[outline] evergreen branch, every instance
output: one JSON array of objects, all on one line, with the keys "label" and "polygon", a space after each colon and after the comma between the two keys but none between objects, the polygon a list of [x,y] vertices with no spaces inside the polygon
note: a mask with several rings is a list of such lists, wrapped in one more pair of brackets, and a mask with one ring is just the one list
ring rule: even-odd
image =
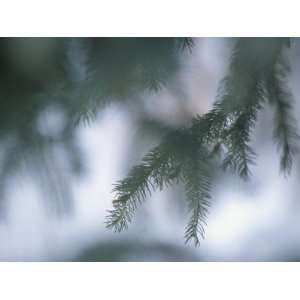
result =
[{"label": "evergreen branch", "polygon": [[274,139],[277,140],[278,145],[281,149],[281,157],[280,162],[281,170],[284,172],[290,173],[292,167],[292,163],[293,157],[299,150],[299,136],[296,128],[294,125],[296,121],[294,119],[291,115],[292,106],[290,101],[288,102],[282,98],[277,100],[275,122],[276,126],[274,130]]},{"label": "evergreen branch", "polygon": [[282,72],[275,71],[275,67],[282,56],[282,51],[288,44],[286,39],[239,39],[234,47],[228,75],[222,81],[219,88],[216,102],[211,110],[202,116],[196,116],[192,121],[192,127],[178,130],[167,136],[159,146],[146,155],[141,164],[133,169],[128,177],[118,183],[114,191],[117,195],[113,203],[114,207],[107,220],[107,226],[119,231],[127,227],[138,204],[142,203],[152,190],[161,189],[165,186],[177,182],[183,182],[187,198],[190,215],[190,219],[185,230],[185,236],[186,242],[193,240],[196,246],[200,244],[200,237],[204,238],[204,226],[209,204],[214,154],[220,151],[224,151],[223,168],[234,170],[242,179],[247,179],[250,174],[250,164],[254,164],[255,153],[249,145],[251,138],[251,133],[257,120],[257,114],[266,98],[273,98],[277,108],[277,117],[274,135],[282,149],[281,165],[282,169],[290,171],[292,156],[295,152],[295,141],[298,137],[294,125],[294,121],[290,116],[291,105],[290,98],[283,85]]},{"label": "evergreen branch", "polygon": [[[110,211],[106,223],[107,227],[119,231],[127,229],[128,225],[132,220],[133,215],[138,206],[144,202],[147,196],[153,191],[180,181],[184,183],[190,210],[192,214],[191,218],[186,228],[185,237],[187,242],[194,239],[195,245],[199,245],[199,237],[204,235],[204,224],[208,206],[210,178],[209,178],[212,167],[208,151],[199,146],[197,139],[193,136],[191,128],[187,129],[178,130],[166,136],[159,146],[150,151],[143,159],[141,164],[133,168],[127,177],[116,185],[114,191],[116,194],[116,198],[113,202],[114,209]],[[206,159],[203,159],[205,154]]]},{"label": "evergreen branch", "polygon": [[[286,81],[287,74],[290,72],[290,67],[288,61],[284,55],[286,53],[281,53],[274,62],[272,68],[267,76],[266,83],[268,94],[270,104],[274,106],[275,110],[274,125],[273,136],[274,140],[277,144],[278,149],[280,152],[280,167],[281,171],[288,175],[291,171],[293,158],[295,154],[299,152],[299,137],[295,119],[292,113],[293,107],[293,98],[287,86]],[[285,45],[289,47],[289,39],[286,38]]]},{"label": "evergreen branch", "polygon": [[[114,209],[110,211],[106,223],[108,228],[114,228],[116,232],[127,228],[129,223],[132,221],[132,217],[138,205],[142,203],[146,198],[147,194],[151,194],[151,190],[155,188],[151,179],[156,167],[158,170],[163,162],[158,147],[145,156],[141,164],[133,168],[128,177],[116,184],[113,192],[116,193],[116,198],[113,202]],[[162,185],[158,178],[155,178],[157,184]]]},{"label": "evergreen branch", "polygon": [[167,135],[161,144],[149,152],[143,159],[140,165],[134,167],[126,178],[117,183],[113,191],[116,195],[116,198],[113,202],[114,209],[109,211],[109,216],[107,217],[106,224],[108,228],[112,228],[116,231],[120,231],[127,228],[137,207],[144,202],[147,196],[157,189],[162,190],[164,186],[170,185],[174,180],[178,180],[180,171],[181,157],[180,159],[181,143],[183,142],[184,132],[182,131],[176,131]]},{"label": "evergreen branch", "polygon": [[[198,246],[200,243],[200,237],[204,238],[204,225],[206,225],[206,217],[208,212],[210,195],[211,175],[211,165],[206,152],[200,151],[196,148],[194,148],[192,155],[187,158],[187,162],[184,169],[184,178],[185,190],[188,203],[188,207],[191,215],[188,223],[185,230],[185,237],[186,243],[193,240],[195,246]],[[207,159],[203,159],[206,155]]]},{"label": "evergreen branch", "polygon": [[250,164],[254,164],[254,159],[256,155],[252,148],[249,146],[251,130],[255,125],[256,121],[257,113],[260,108],[259,104],[251,106],[240,114],[232,126],[225,132],[224,137],[224,143],[227,149],[225,157],[223,161],[223,165],[224,169],[230,168],[232,171],[237,172],[239,176],[243,179],[248,179],[251,173],[249,167]]},{"label": "evergreen branch", "polygon": [[282,171],[288,174],[291,170],[293,157],[299,150],[299,137],[296,126],[295,127],[296,121],[292,114],[293,107],[292,106],[292,97],[290,93],[284,88],[284,83],[281,79],[274,77],[272,85],[272,98],[271,102],[275,108],[275,115],[274,122],[275,126],[273,132],[273,137],[281,153],[280,156],[280,167]]}]

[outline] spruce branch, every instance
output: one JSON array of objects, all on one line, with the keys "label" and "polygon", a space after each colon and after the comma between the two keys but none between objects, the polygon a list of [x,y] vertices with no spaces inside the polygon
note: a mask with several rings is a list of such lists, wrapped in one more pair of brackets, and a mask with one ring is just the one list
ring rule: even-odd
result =
[{"label": "spruce branch", "polygon": [[127,228],[132,219],[134,213],[138,206],[144,202],[147,196],[157,189],[161,190],[166,186],[172,185],[174,183],[183,182],[185,186],[190,211],[192,215],[189,223],[186,229],[185,237],[187,242],[193,239],[197,246],[199,243],[199,237],[204,235],[204,223],[207,210],[209,195],[209,173],[213,170],[208,151],[198,145],[198,140],[192,134],[192,128],[187,129],[182,129],[171,133],[164,138],[160,145],[148,153],[143,159],[141,164],[133,168],[127,177],[116,185],[113,192],[117,195],[113,203],[114,209],[110,211],[106,221],[107,227],[119,231]]},{"label": "spruce branch", "polygon": [[[273,137],[278,149],[280,153],[280,167],[281,171],[288,175],[291,171],[293,158],[299,151],[299,138],[297,126],[297,123],[293,115],[293,104],[294,100],[287,84],[287,77],[290,71],[289,62],[283,51],[286,48],[283,48],[280,54],[274,62],[269,72],[266,76],[266,87],[268,94],[269,103],[273,106],[275,111],[274,116],[274,124]],[[288,39],[285,46],[289,47]]]},{"label": "spruce branch", "polygon": [[184,130],[180,131],[178,130],[167,135],[161,144],[146,154],[141,163],[141,164],[133,168],[127,177],[116,184],[113,192],[117,196],[113,202],[114,209],[109,211],[109,215],[106,220],[106,224],[108,228],[112,228],[116,231],[120,231],[127,228],[137,207],[144,202],[147,196],[157,189],[162,190],[164,186],[170,185],[173,181],[178,180],[182,161],[182,137],[184,140]]},{"label": "spruce branch", "polygon": [[255,152],[250,146],[251,134],[257,120],[257,114],[267,99],[276,105],[276,115],[274,137],[282,149],[281,162],[281,169],[289,171],[292,163],[292,157],[297,148],[294,144],[298,138],[293,119],[290,114],[291,106],[291,97],[284,84],[284,73],[282,67],[279,71],[277,66],[280,62],[283,51],[289,44],[286,39],[241,39],[237,40],[232,52],[228,75],[221,81],[215,104],[209,112],[201,116],[194,117],[190,127],[180,129],[165,137],[160,145],[146,155],[141,164],[132,169],[128,177],[118,183],[115,188],[116,198],[113,202],[114,207],[107,219],[107,227],[120,231],[128,226],[138,205],[142,203],[153,190],[162,189],[168,185],[179,182],[184,183],[190,216],[185,232],[186,242],[193,241],[196,247],[200,242],[200,237],[204,238],[204,227],[209,205],[211,185],[215,163],[215,153],[223,152],[222,166],[238,174],[241,178],[246,179],[251,175],[250,166],[255,160]]},{"label": "spruce branch", "polygon": [[[185,237],[186,243],[193,241],[195,246],[200,245],[200,237],[204,238],[204,225],[206,225],[206,218],[208,213],[208,209],[210,205],[210,188],[211,184],[212,170],[208,152],[201,148],[194,147],[191,154],[187,159],[184,169],[183,178],[190,217],[189,221],[185,229]],[[202,158],[206,157],[206,159]]]},{"label": "spruce branch", "polygon": [[299,152],[299,136],[296,129],[295,125],[295,121],[291,114],[292,108],[291,102],[287,102],[284,98],[278,98],[276,106],[275,125],[273,137],[277,141],[278,147],[281,151],[280,167],[283,172],[290,173],[292,166],[293,156]]},{"label": "spruce branch", "polygon": [[256,124],[257,114],[261,106],[259,102],[259,98],[256,98],[256,104],[253,104],[243,110],[236,119],[232,125],[228,129],[224,131],[223,140],[226,148],[226,152],[225,157],[223,161],[223,168],[225,169],[230,168],[233,172],[237,172],[238,175],[243,179],[248,179],[251,173],[249,166],[254,164],[254,160],[256,155],[253,149],[249,145],[251,137],[251,132],[255,125]]}]

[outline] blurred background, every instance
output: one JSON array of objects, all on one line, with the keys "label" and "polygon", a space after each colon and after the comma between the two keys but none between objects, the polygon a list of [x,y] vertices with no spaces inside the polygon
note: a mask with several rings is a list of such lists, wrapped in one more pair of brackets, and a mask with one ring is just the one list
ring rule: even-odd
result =
[{"label": "blurred background", "polygon": [[[167,129],[188,125],[195,114],[203,114],[212,107],[220,80],[226,75],[233,39],[217,38],[174,39],[74,38],[12,38],[0,40],[0,227],[0,261],[296,261],[300,260],[300,204],[298,198],[300,171],[299,159],[295,160],[292,176],[286,177],[279,174],[279,158],[272,140],[272,109],[267,106],[260,113],[252,143],[258,154],[257,163],[252,169],[253,177],[247,183],[228,173],[221,173],[214,184],[210,211],[207,221],[205,238],[198,248],[184,244],[184,227],[188,219],[184,191],[180,185],[153,194],[139,209],[127,232],[115,233],[105,228],[105,217],[112,206],[113,184],[126,176],[131,167],[138,163],[146,152],[157,144]],[[299,115],[300,48],[298,40],[294,39],[289,50],[291,65],[289,84],[295,98],[295,116]]]}]

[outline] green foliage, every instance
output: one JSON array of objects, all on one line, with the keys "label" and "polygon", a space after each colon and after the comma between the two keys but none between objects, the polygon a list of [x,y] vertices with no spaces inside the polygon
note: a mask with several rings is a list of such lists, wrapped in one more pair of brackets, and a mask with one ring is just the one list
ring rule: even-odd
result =
[{"label": "green foliage", "polygon": [[[71,207],[71,195],[62,170],[69,169],[77,176],[84,170],[76,137],[76,125],[93,122],[101,108],[112,101],[127,103],[141,99],[147,93],[155,93],[173,83],[180,68],[180,59],[183,51],[192,52],[194,44],[193,38],[82,38],[70,39],[60,38],[40,39],[0,39],[0,141],[2,146],[0,156],[0,193],[3,200],[7,183],[21,169],[25,169],[41,183],[49,195],[54,195],[53,210],[67,211],[66,207]],[[251,165],[255,163],[255,153],[251,146],[251,135],[256,124],[258,112],[269,103],[275,112],[273,136],[280,152],[280,165],[283,172],[291,172],[293,158],[298,150],[298,136],[295,120],[292,115],[292,98],[287,82],[289,67],[287,56],[291,43],[289,38],[238,38],[234,43],[227,76],[221,81],[213,107],[208,113],[193,118],[190,125],[175,130],[165,126],[166,134],[159,145],[146,154],[142,162],[131,170],[127,177],[115,185],[113,207],[106,219],[107,227],[120,231],[128,227],[137,209],[153,191],[180,183],[184,185],[189,216],[185,232],[185,240],[199,246],[200,238],[204,236],[204,228],[210,202],[210,193],[215,173],[219,168],[236,174],[243,179],[248,179],[251,173]],[[58,131],[44,130],[45,116],[53,109],[63,117]],[[62,167],[56,156],[56,151],[62,151],[67,164]],[[151,124],[156,128],[162,128],[161,124]]]},{"label": "green foliage", "polygon": [[286,173],[290,173],[292,166],[292,160],[294,155],[300,150],[297,142],[299,139],[296,126],[296,121],[292,113],[293,107],[293,97],[287,86],[286,77],[290,70],[286,57],[281,57],[279,63],[274,66],[274,71],[269,77],[267,82],[269,95],[269,101],[275,110],[274,125],[273,137],[278,146],[278,148],[281,154],[280,165],[282,171]]},{"label": "green foliage", "polygon": [[289,40],[284,38],[241,38],[236,41],[232,54],[228,75],[221,82],[216,101],[212,109],[206,114],[194,118],[190,127],[178,130],[162,139],[161,144],[147,154],[140,165],[134,167],[127,177],[116,185],[114,190],[116,197],[113,203],[114,207],[107,218],[107,227],[120,231],[128,226],[132,219],[137,206],[143,202],[153,189],[161,189],[165,186],[180,182],[184,183],[189,211],[191,216],[186,228],[185,235],[186,242],[193,241],[195,245],[199,245],[199,238],[204,236],[204,226],[209,207],[210,189],[216,164],[215,153],[220,153],[222,158],[217,164],[236,173],[243,179],[249,178],[250,172],[250,165],[255,162],[255,153],[250,144],[252,130],[256,123],[258,112],[267,101],[275,105],[276,111],[274,137],[281,149],[281,167],[283,171],[290,171],[293,156],[296,152],[298,136],[296,132],[295,123],[290,113],[291,109],[291,97],[284,84],[287,66],[283,64],[284,51],[289,45]]},{"label": "green foliage", "polygon": [[[0,158],[0,198],[1,214],[4,214],[6,189],[9,183],[21,170],[33,178],[39,188],[45,191],[42,198],[46,198],[50,211],[64,213],[72,206],[70,180],[72,175],[78,176],[84,171],[81,152],[78,144],[76,130],[78,124],[89,124],[95,120],[100,109],[106,104],[112,101],[134,101],[139,94],[155,91],[167,84],[178,69],[178,60],[183,50],[188,48],[193,41],[182,38],[0,38],[0,141],[1,145]],[[50,122],[54,130],[47,128],[46,119],[61,115],[61,122],[54,121]]]}]

